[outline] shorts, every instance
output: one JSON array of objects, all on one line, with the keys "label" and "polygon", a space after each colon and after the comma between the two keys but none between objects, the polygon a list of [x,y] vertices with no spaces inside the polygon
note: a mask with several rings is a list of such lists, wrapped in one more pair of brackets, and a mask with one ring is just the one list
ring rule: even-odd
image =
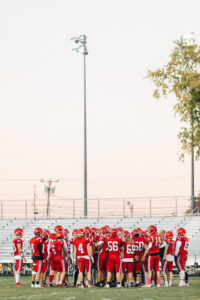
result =
[{"label": "shorts", "polygon": [[164,272],[169,271],[167,272],[172,272],[173,266],[173,261],[167,261],[165,258],[163,261],[162,268],[163,273]]},{"label": "shorts", "polygon": [[134,264],[134,272],[136,273],[140,273],[141,271],[142,265],[142,261],[141,260],[142,256],[138,256],[138,261],[135,261]]},{"label": "shorts", "polygon": [[152,269],[157,272],[158,270],[159,272],[159,267],[160,255],[149,255],[148,260],[148,271],[152,271]]},{"label": "shorts", "polygon": [[116,255],[109,255],[108,258],[108,270],[106,271],[111,272],[113,271],[113,267],[115,267],[115,272],[118,273],[120,272],[121,263],[121,259],[120,256]]},{"label": "shorts", "polygon": [[106,253],[100,253],[98,258],[97,265],[98,271],[100,271],[107,270],[108,254]]},{"label": "shorts", "polygon": [[84,271],[84,267],[87,273],[90,272],[91,272],[91,263],[90,259],[83,258],[79,258],[78,261],[78,267],[80,272],[83,273]]},{"label": "shorts", "polygon": [[44,263],[42,263],[41,272],[42,273],[46,273],[47,271],[48,263],[46,262]]},{"label": "shorts", "polygon": [[180,273],[180,271],[185,271],[185,267],[187,259],[187,256],[185,255],[181,255],[177,257],[175,261],[177,267]]},{"label": "shorts", "polygon": [[23,264],[23,259],[16,259],[15,264],[15,271],[20,271],[21,273]]},{"label": "shorts", "polygon": [[132,273],[133,269],[133,262],[123,262],[122,260],[121,268],[121,272],[124,273],[125,273],[125,270],[127,270],[127,273]]},{"label": "shorts", "polygon": [[42,260],[33,260],[33,269],[32,267],[33,272],[37,272],[35,273],[39,272],[40,274],[42,265]]}]

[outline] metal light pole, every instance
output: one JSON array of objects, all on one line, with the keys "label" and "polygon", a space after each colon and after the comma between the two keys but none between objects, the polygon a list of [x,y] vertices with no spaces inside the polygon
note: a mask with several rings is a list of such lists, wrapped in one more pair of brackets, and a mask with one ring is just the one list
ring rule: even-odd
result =
[{"label": "metal light pole", "polygon": [[79,54],[80,50],[83,55],[84,63],[84,108],[84,217],[87,217],[87,119],[86,100],[86,55],[88,55],[87,44],[87,36],[85,35],[81,35],[78,37],[74,37],[70,40],[72,40],[76,43],[78,47],[71,49]]}]

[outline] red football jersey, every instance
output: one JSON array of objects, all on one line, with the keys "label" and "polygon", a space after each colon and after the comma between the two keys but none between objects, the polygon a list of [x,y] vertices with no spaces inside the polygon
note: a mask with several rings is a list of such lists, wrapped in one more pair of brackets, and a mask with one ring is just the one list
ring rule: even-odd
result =
[{"label": "red football jersey", "polygon": [[170,239],[169,239],[165,241],[168,246],[167,252],[167,256],[169,254],[174,255],[175,253],[175,241]]},{"label": "red football jersey", "polygon": [[123,242],[124,246],[124,254],[123,258],[133,258],[134,252],[134,244],[128,244],[127,241],[125,241]]},{"label": "red football jersey", "polygon": [[180,246],[178,254],[179,256],[182,255],[188,255],[188,253],[189,241],[187,237],[183,236],[178,236],[176,240],[176,244],[179,240],[181,242],[181,246]]},{"label": "red football jersey", "polygon": [[32,252],[32,256],[40,256],[39,252],[38,251],[38,246],[39,244],[43,244],[43,239],[39,237],[33,237],[30,241],[30,247]]},{"label": "red football jersey", "polygon": [[62,252],[64,245],[63,241],[60,239],[55,239],[52,244],[51,247],[51,252],[52,252],[54,256],[62,256]]},{"label": "red football jersey", "polygon": [[76,237],[74,241],[73,242],[74,246],[76,247],[77,253],[77,257],[81,257],[88,256],[87,245],[91,243],[90,242],[88,238],[87,240],[85,237]]},{"label": "red football jersey", "polygon": [[135,237],[133,236],[134,245],[134,249],[135,255],[140,256],[142,256],[144,251],[144,246],[146,243],[146,239],[143,237],[139,237],[141,236]]},{"label": "red football jersey", "polygon": [[161,235],[155,234],[153,234],[147,237],[149,238],[147,239],[148,243],[152,243],[152,246],[149,250],[149,254],[155,253],[159,253],[159,247],[161,244],[162,243],[162,239]]},{"label": "red football jersey", "polygon": [[108,248],[106,240],[108,238],[104,236],[101,236],[98,241],[101,246],[102,244],[101,248],[100,253],[103,253],[108,254]]},{"label": "red football jersey", "polygon": [[112,237],[107,237],[106,240],[106,244],[108,248],[108,251],[109,255],[115,255],[120,256],[120,247],[123,246],[123,243],[121,238],[117,237],[114,237],[110,236]]},{"label": "red football jersey", "polygon": [[42,253],[45,260],[48,256],[48,249],[49,241],[47,240],[45,240],[42,245]]},{"label": "red football jersey", "polygon": [[18,250],[18,246],[16,245],[21,245],[21,250],[23,246],[23,242],[21,238],[17,237],[13,240],[13,244],[14,256],[16,256],[20,255]]}]

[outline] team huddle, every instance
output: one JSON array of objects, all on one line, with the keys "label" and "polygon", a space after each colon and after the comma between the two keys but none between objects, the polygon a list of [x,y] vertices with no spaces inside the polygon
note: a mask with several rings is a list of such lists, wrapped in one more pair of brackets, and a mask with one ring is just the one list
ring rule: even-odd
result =
[{"label": "team huddle", "polygon": [[[68,277],[68,267],[73,264],[74,270],[73,283],[75,287],[86,287],[91,288],[95,286],[108,288],[113,287],[150,287],[155,286],[160,287],[160,261],[164,282],[163,287],[168,287],[172,286],[173,276],[173,269],[174,261],[178,269],[180,281],[178,286],[184,286],[188,285],[188,277],[185,271],[189,244],[185,229],[181,228],[177,229],[177,236],[175,240],[172,231],[166,231],[162,230],[158,233],[156,226],[152,225],[144,231],[139,228],[134,229],[131,233],[125,230],[120,227],[112,229],[107,225],[99,229],[87,227],[83,229],[74,229],[71,238],[69,238],[69,230],[57,225],[54,229],[54,233],[49,233],[51,231],[37,227],[34,231],[34,237],[29,242],[32,254],[32,280],[31,287],[39,288],[48,286],[49,287],[62,287],[69,286]],[[26,262],[23,251],[23,229],[18,228],[14,231],[15,237],[13,241],[15,264],[15,286],[23,286],[20,282],[20,272],[22,271],[23,261]],[[47,273],[50,275],[47,284]]]}]

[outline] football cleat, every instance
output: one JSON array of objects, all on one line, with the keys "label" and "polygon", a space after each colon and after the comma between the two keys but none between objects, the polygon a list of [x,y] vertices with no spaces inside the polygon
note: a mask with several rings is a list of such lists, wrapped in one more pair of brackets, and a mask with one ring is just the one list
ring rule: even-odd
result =
[{"label": "football cleat", "polygon": [[39,284],[35,284],[35,288],[40,288],[43,287]]},{"label": "football cleat", "polygon": [[20,283],[15,283],[15,286],[20,286],[21,288],[22,284]]},{"label": "football cleat", "polygon": [[35,286],[35,284],[31,284],[31,287],[34,288]]},{"label": "football cleat", "polygon": [[104,288],[110,288],[110,285],[108,284],[106,284]]}]

